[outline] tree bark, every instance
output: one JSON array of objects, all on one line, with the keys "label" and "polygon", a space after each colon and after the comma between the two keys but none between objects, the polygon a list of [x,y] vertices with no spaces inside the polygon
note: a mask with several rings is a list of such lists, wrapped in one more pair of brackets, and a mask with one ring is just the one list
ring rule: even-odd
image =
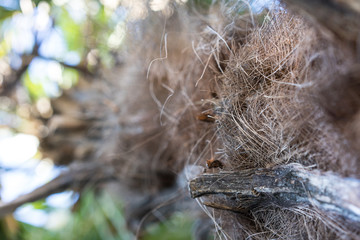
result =
[{"label": "tree bark", "polygon": [[272,168],[262,169],[251,169],[235,172],[225,171],[221,171],[217,173],[206,173],[190,181],[189,185],[192,199],[204,196],[224,195],[227,201],[211,202],[207,202],[206,205],[216,208],[235,211],[245,211],[260,207],[275,205],[282,207],[303,206],[314,206],[324,211],[329,211],[335,213],[353,221],[360,222],[360,180],[351,178],[342,178],[331,173],[322,173],[316,170],[312,171],[305,167],[299,164],[290,164]]}]

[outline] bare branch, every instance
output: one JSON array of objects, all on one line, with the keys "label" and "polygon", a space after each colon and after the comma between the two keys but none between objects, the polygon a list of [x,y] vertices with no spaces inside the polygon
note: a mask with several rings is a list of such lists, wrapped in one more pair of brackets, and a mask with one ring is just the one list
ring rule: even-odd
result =
[{"label": "bare branch", "polygon": [[36,56],[32,55],[25,55],[23,56],[22,57],[22,66],[17,70],[12,70],[10,74],[5,76],[4,75],[4,80],[2,85],[0,87],[0,94],[4,96],[9,96],[15,88],[21,79],[21,76],[25,73],[34,57]]},{"label": "bare branch", "polygon": [[31,61],[35,58],[37,57],[48,61],[55,61],[57,62],[64,67],[70,68],[74,69],[87,76],[91,76],[95,75],[83,64],[85,63],[81,63],[77,65],[71,65],[59,60],[52,58],[45,57],[41,55],[40,56],[37,50],[38,48],[37,46],[30,55],[25,55],[21,56],[22,60],[22,64],[21,67],[17,70],[12,70],[10,74],[6,76],[4,76],[4,82],[2,86],[0,84],[0,94],[4,96],[9,96],[13,91],[19,83],[23,74],[24,74],[30,65]]},{"label": "bare branch", "polygon": [[27,194],[21,196],[11,202],[7,203],[0,203],[0,218],[12,212],[17,208],[22,205],[29,202],[33,202],[48,196],[52,194],[64,191],[67,189],[74,188],[80,189],[89,184],[93,183],[93,184],[105,181],[110,181],[116,179],[114,171],[112,166],[108,165],[92,163],[81,164],[73,165],[70,169],[48,183],[42,186]]}]

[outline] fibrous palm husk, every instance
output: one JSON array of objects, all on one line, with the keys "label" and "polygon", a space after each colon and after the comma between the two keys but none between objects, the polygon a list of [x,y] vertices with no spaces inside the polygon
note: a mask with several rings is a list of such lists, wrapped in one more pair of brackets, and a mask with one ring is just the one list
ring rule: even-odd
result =
[{"label": "fibrous palm husk", "polygon": [[[244,2],[226,1],[210,5],[207,13],[200,13],[194,8],[175,7],[171,18],[152,13],[146,20],[130,24],[126,59],[121,67],[104,71],[98,93],[108,102],[102,110],[103,139],[96,149],[96,158],[114,168],[114,174],[132,193],[128,200],[140,199],[137,204],[129,205],[128,211],[130,226],[135,230],[143,223],[141,219],[160,195],[163,202],[178,206],[182,204],[184,193],[178,190],[193,177],[190,166],[201,166],[205,168],[208,159],[218,160],[222,169],[209,169],[205,171],[239,171],[256,168],[269,168],[295,163],[323,172],[330,172],[342,177],[359,178],[359,108],[360,104],[358,59],[354,46],[337,38],[322,34],[323,26],[279,7],[257,14],[251,13]],[[203,205],[205,200],[227,201],[226,196],[214,199],[210,196],[197,202],[213,220],[219,237],[227,239],[357,239],[360,232],[359,225],[336,214],[324,212],[311,205],[304,205],[284,207],[275,205],[248,209],[240,213],[232,211],[236,206],[227,205],[229,209],[212,209]],[[178,191],[178,195],[166,195]],[[185,207],[173,207],[170,211]],[[141,203],[145,210],[141,213]]]}]

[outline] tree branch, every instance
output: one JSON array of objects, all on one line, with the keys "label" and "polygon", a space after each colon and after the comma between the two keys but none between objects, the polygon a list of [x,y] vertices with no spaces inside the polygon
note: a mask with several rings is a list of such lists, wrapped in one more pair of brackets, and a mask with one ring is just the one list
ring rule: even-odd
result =
[{"label": "tree branch", "polygon": [[95,74],[90,71],[83,65],[85,64],[71,65],[53,58],[44,57],[38,53],[38,47],[36,46],[31,54],[21,56],[22,60],[22,64],[20,68],[17,70],[12,70],[12,71],[9,75],[5,76],[4,77],[3,85],[1,86],[0,84],[0,94],[4,96],[9,96],[18,84],[21,79],[21,76],[25,73],[29,66],[32,60],[37,57],[48,61],[55,61],[59,63],[61,65],[65,67],[74,69],[85,75],[89,76],[93,76]]},{"label": "tree branch", "polygon": [[22,56],[22,66],[17,70],[11,70],[11,73],[8,75],[4,76],[4,79],[2,85],[0,85],[0,94],[4,96],[9,96],[15,88],[20,80],[22,75],[23,75],[28,68],[32,60],[35,56],[31,55],[26,55]]},{"label": "tree branch", "polygon": [[94,163],[87,163],[83,164],[79,164],[71,166],[70,169],[48,183],[42,186],[27,194],[23,195],[12,201],[8,203],[0,203],[0,218],[12,212],[17,208],[22,205],[26,203],[33,202],[48,196],[52,194],[64,191],[70,188],[76,188],[80,189],[88,184],[114,180],[116,179],[114,169],[111,165],[100,164]]},{"label": "tree branch", "polygon": [[354,221],[360,221],[360,180],[351,178],[343,178],[330,173],[322,173],[319,171],[311,171],[299,164],[290,164],[272,168],[264,169],[252,169],[235,172],[222,171],[218,173],[206,173],[190,181],[189,185],[192,198],[197,198],[202,196],[219,195],[225,196],[227,202],[215,203],[207,203],[208,206],[228,210],[239,211],[250,210],[259,207],[263,207],[274,205],[285,207],[305,205],[314,206],[325,211],[333,212]]}]

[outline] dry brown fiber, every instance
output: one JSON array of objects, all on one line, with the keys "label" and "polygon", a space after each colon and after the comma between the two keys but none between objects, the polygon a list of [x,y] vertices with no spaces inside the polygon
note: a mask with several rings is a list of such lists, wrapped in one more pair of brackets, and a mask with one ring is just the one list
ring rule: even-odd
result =
[{"label": "dry brown fiber", "polygon": [[[118,132],[113,129],[104,136],[108,144],[99,150],[103,156],[120,166],[119,173],[134,190],[142,194],[154,194],[173,185],[186,165],[196,165],[205,166],[207,160],[214,158],[222,162],[225,170],[241,170],[250,168],[269,167],[290,163],[299,163],[323,171],[333,171],[341,176],[359,178],[359,133],[360,80],[357,57],[352,48],[323,32],[322,27],[302,16],[277,8],[257,15],[244,11],[246,4],[234,1],[227,1],[211,5],[207,13],[199,13],[177,6],[172,17],[164,17],[154,12],[143,22],[133,24],[140,33],[129,36],[131,43],[125,65],[111,79],[118,77],[118,81],[112,83],[116,90],[112,99],[119,108],[119,112],[108,112],[109,120],[115,120]],[[274,206],[263,209],[254,209],[242,214],[223,210],[204,210],[215,220],[218,237],[228,239],[359,239],[360,226],[333,215],[324,213],[307,206],[285,209]],[[198,120],[205,114],[207,121]]]},{"label": "dry brown fiber", "polygon": [[[121,67],[103,72],[104,80],[96,83],[100,94],[105,94],[108,108],[102,106],[101,111],[107,123],[101,123],[103,130],[103,139],[97,148],[95,158],[112,164],[123,184],[129,189],[129,199],[148,199],[177,188],[179,182],[188,180],[193,175],[184,170],[185,166],[205,166],[208,159],[214,158],[222,163],[224,170],[236,171],[252,168],[266,168],[289,163],[298,163],[323,171],[331,171],[343,177],[359,178],[360,122],[360,69],[356,50],[313,19],[296,14],[279,6],[269,11],[253,14],[246,10],[248,5],[241,1],[214,2],[207,10],[196,11],[196,6],[170,4],[173,8],[172,16],[151,12],[145,20],[129,23],[128,49]],[[360,226],[335,215],[324,213],[310,206],[282,208],[274,206],[261,209],[251,209],[243,213],[207,208],[203,209],[216,223],[207,230],[216,229],[216,236],[220,239],[360,239]],[[136,231],[144,214],[136,214],[129,204],[129,226]],[[89,106],[88,111],[100,112],[98,108]],[[173,198],[165,197],[164,203],[173,202]],[[183,198],[175,195],[180,206]],[[160,204],[154,208],[160,209],[164,205]],[[192,199],[192,206],[198,204]]]}]

